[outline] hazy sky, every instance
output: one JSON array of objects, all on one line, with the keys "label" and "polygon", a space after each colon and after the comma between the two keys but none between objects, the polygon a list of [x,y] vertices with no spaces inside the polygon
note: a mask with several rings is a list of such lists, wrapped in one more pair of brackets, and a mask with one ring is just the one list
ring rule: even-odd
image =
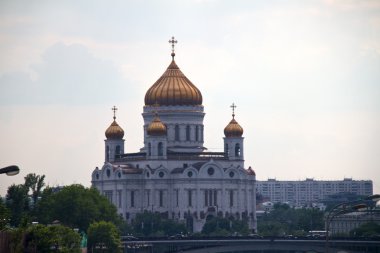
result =
[{"label": "hazy sky", "polygon": [[274,178],[279,180],[326,179],[373,179],[375,194],[380,192],[380,0],[262,1],[219,1],[215,0],[161,1],[2,1],[0,6],[0,167],[17,164],[22,172],[15,177],[0,176],[0,195],[5,196],[7,187],[14,183],[22,183],[25,175],[29,173],[45,174],[47,183],[52,186],[79,183],[89,186],[92,169],[104,163],[104,132],[112,121],[112,105],[118,106],[117,121],[125,131],[126,152],[137,152],[143,145],[142,110],[145,92],[163,73],[171,61],[169,40],[173,34],[179,40],[176,49],[176,62],[185,74],[202,92],[205,106],[205,146],[212,151],[220,151],[223,147],[223,130],[231,118],[230,104],[237,103],[236,119],[244,127],[246,167],[253,166],[259,180]]}]

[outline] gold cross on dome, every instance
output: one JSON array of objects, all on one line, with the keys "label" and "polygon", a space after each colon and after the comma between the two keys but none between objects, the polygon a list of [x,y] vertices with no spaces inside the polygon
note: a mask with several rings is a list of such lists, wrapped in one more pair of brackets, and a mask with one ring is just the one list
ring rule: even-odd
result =
[{"label": "gold cross on dome", "polygon": [[172,54],[175,54],[174,49],[176,42],[177,44],[177,39],[176,41],[174,36],[173,35],[170,41],[169,39],[169,43],[173,44],[172,45]]},{"label": "gold cross on dome", "polygon": [[112,110],[114,115],[113,118],[115,121],[116,117],[116,111],[119,110],[115,107],[117,106],[112,106],[114,107],[110,109]]},{"label": "gold cross on dome", "polygon": [[232,115],[234,118],[235,114],[235,108],[237,107],[233,102],[231,106],[230,106],[232,109]]}]

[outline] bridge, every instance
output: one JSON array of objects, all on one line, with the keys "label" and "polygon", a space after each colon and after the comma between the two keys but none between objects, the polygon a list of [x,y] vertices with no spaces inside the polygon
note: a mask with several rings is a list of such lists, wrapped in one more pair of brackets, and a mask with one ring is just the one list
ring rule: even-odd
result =
[{"label": "bridge", "polygon": [[[307,239],[280,239],[269,238],[267,239],[178,239],[176,240],[168,239],[123,241],[124,247],[124,253],[197,253],[209,253],[256,252],[264,252],[268,251],[275,252],[304,252],[325,253],[325,240]],[[380,240],[330,240],[328,253],[345,253],[380,252]]]}]

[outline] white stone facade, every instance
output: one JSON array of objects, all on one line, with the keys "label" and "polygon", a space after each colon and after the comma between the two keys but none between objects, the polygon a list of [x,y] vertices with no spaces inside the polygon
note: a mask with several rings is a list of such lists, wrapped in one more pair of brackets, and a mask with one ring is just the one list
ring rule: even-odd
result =
[{"label": "white stone facade", "polygon": [[[204,128],[203,121],[205,114],[203,105],[159,105],[153,106],[145,104],[142,115],[144,120],[144,146],[137,153],[124,153],[124,139],[105,140],[105,164],[100,168],[96,168],[92,174],[92,184],[116,206],[120,215],[130,222],[136,214],[146,210],[160,213],[164,216],[185,223],[190,230],[197,233],[201,230],[208,216],[216,216],[239,219],[246,219],[251,230],[256,232],[256,193],[255,174],[252,169],[245,169],[244,160],[243,137],[224,137],[225,152],[208,152],[204,145]],[[166,127],[166,135],[157,136],[148,134],[147,129],[154,117],[155,113]],[[119,146],[122,151],[119,156],[115,148]]]}]

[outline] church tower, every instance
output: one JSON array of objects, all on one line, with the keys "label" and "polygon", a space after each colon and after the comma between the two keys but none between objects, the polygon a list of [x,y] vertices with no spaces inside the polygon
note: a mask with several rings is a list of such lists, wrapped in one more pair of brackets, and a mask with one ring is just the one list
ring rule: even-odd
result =
[{"label": "church tower", "polygon": [[232,115],[232,119],[226,127],[225,126],[224,133],[225,134],[224,141],[224,151],[226,154],[229,160],[244,160],[244,153],[243,140],[244,138],[242,137],[243,133],[243,129],[238,123],[235,119],[235,111],[236,105],[233,103],[231,106],[233,112]]},{"label": "church tower", "polygon": [[113,122],[111,124],[107,129],[105,132],[105,135],[107,139],[105,141],[105,162],[113,162],[115,161],[115,157],[119,155],[124,154],[124,138],[123,140],[124,133],[123,129],[120,127],[116,121],[116,114],[117,108],[114,106],[112,109],[114,114],[113,118]]},{"label": "church tower", "polygon": [[145,146],[146,151],[147,159],[166,159],[167,157],[167,130],[165,125],[163,124],[158,116],[157,112],[155,112],[155,116],[153,120],[149,125],[147,128],[146,132],[147,134],[145,139],[146,143],[146,148]]},{"label": "church tower", "polygon": [[187,78],[176,64],[175,59],[174,44],[178,42],[173,38],[169,41],[172,45],[172,61],[163,74],[148,90],[145,95],[145,103],[143,115],[144,121],[144,139],[146,144],[148,136],[147,130],[149,125],[155,117],[155,112],[159,113],[161,121],[165,124],[166,128],[167,146],[168,152],[197,153],[203,152],[206,149],[203,147],[204,139],[204,129],[203,120],[205,115],[202,103],[203,98],[199,89]]}]

